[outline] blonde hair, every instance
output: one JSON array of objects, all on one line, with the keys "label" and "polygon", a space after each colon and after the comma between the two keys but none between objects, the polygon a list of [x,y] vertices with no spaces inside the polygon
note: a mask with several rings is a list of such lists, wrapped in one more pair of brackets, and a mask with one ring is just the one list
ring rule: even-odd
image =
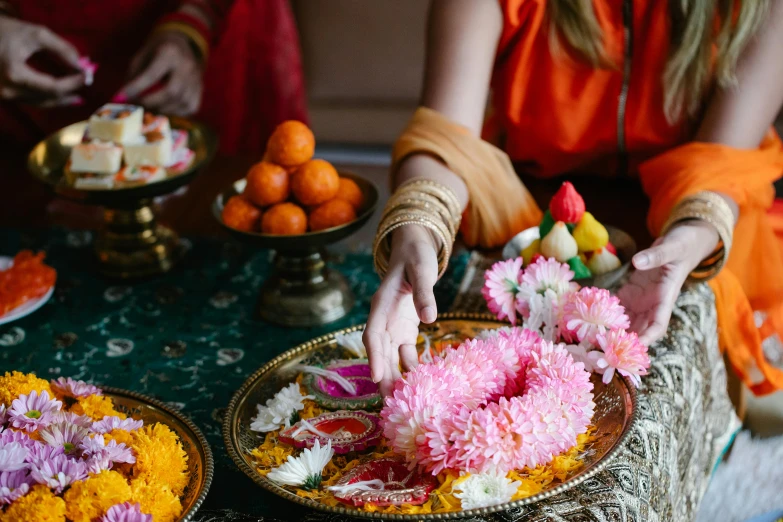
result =
[{"label": "blonde hair", "polygon": [[[661,80],[664,86],[664,111],[668,120],[673,123],[685,114],[695,117],[701,106],[703,97],[714,81],[720,86],[730,86],[736,82],[735,73],[739,56],[762,22],[768,10],[770,0],[668,0],[671,19],[671,33],[669,57]],[[593,0],[548,0],[549,14],[554,44],[563,41],[580,57],[595,67],[607,68],[616,67],[606,55],[603,44],[603,33],[593,8]],[[716,28],[716,20],[721,22]]]}]

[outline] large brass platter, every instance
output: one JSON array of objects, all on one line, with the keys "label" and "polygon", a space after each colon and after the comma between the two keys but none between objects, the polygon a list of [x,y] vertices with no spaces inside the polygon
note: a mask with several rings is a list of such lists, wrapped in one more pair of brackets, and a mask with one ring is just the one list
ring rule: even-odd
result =
[{"label": "large brass platter", "polygon": [[[249,430],[250,420],[256,413],[256,404],[265,402],[281,388],[294,380],[297,375],[296,365],[303,364],[323,363],[336,358],[351,358],[350,353],[337,345],[334,339],[335,334],[361,330],[364,326],[356,326],[324,336],[298,346],[278,356],[250,376],[230,401],[223,428],[224,440],[230,456],[243,472],[263,488],[286,499],[316,510],[362,518],[406,521],[455,519],[483,515],[531,504],[568,490],[582,483],[601,471],[618,455],[628,436],[636,415],[636,390],[630,383],[617,377],[608,385],[604,385],[599,378],[593,377],[596,411],[593,422],[597,429],[594,440],[584,454],[585,465],[562,483],[554,484],[540,493],[525,499],[493,507],[438,514],[403,515],[365,512],[349,506],[331,507],[310,499],[299,497],[262,476],[256,470],[249,454],[260,442],[258,434]],[[440,341],[457,342],[475,336],[482,330],[501,327],[505,324],[488,315],[459,313],[441,315],[437,322],[422,329],[434,342]]]},{"label": "large brass platter", "polygon": [[188,131],[188,147],[194,151],[195,155],[189,167],[183,172],[170,174],[163,180],[141,185],[100,190],[75,188],[68,182],[64,173],[64,168],[70,156],[71,148],[81,141],[88,122],[82,121],[68,126],[53,134],[35,146],[29,155],[27,164],[29,172],[36,178],[50,186],[57,194],[65,198],[85,203],[109,206],[124,205],[170,193],[187,184],[214,155],[219,142],[216,133],[208,127],[200,123],[180,117],[170,117],[171,128]]},{"label": "large brass platter", "polygon": [[101,387],[104,394],[111,398],[117,410],[136,419],[142,419],[145,424],[158,423],[165,424],[175,432],[179,438],[188,457],[188,465],[189,481],[181,500],[183,511],[177,522],[187,522],[191,520],[205,499],[211,484],[214,473],[214,463],[212,453],[206,440],[201,432],[187,417],[156,400],[134,392],[110,387]]}]

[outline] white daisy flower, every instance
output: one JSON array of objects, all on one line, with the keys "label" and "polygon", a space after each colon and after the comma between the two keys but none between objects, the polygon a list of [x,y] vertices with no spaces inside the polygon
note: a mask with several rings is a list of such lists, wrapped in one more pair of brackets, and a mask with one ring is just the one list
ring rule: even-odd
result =
[{"label": "white daisy flower", "polygon": [[299,487],[308,490],[313,490],[320,486],[323,470],[334,454],[330,440],[323,448],[317,438],[313,447],[305,450],[297,457],[289,456],[286,462],[266,475],[269,479],[280,485]]},{"label": "white daisy flower", "polygon": [[521,485],[521,482],[515,481],[513,482],[505,476],[498,473],[491,473],[477,474],[471,475],[466,479],[454,487],[460,491],[454,495],[461,500],[462,509],[474,509],[494,506],[505,503],[510,502],[513,496]]},{"label": "white daisy flower", "polygon": [[334,337],[338,345],[350,351],[357,358],[363,359],[368,357],[365,347],[362,340],[363,331],[357,331],[346,334],[338,334]]},{"label": "white daisy flower", "polygon": [[306,399],[312,399],[314,397],[308,395],[306,396],[302,395],[298,383],[292,383],[282,389],[271,399],[267,400],[266,405],[257,405],[258,414],[252,419],[250,427],[251,430],[264,433],[274,431],[278,429],[282,426],[289,427],[293,418],[296,412],[301,411],[304,407],[303,401]]}]

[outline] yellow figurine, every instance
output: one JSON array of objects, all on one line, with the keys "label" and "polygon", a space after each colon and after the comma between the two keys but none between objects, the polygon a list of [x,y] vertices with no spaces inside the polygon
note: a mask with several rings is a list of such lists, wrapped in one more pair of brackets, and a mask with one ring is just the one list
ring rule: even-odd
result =
[{"label": "yellow figurine", "polygon": [[568,230],[564,222],[559,221],[555,223],[552,229],[541,242],[540,247],[542,255],[548,258],[554,258],[558,261],[563,263],[578,255],[578,250],[577,243]]},{"label": "yellow figurine", "polygon": [[540,253],[540,239],[536,239],[519,253],[523,259],[524,267],[530,264],[532,258],[536,253]]},{"label": "yellow figurine", "polygon": [[606,246],[609,240],[608,233],[605,227],[598,222],[589,212],[585,212],[582,218],[573,231],[573,237],[576,241],[580,252],[589,252],[599,250]]},{"label": "yellow figurine", "polygon": [[618,257],[610,252],[607,248],[601,248],[594,252],[587,263],[587,267],[592,271],[594,275],[600,275],[619,268],[622,264]]}]

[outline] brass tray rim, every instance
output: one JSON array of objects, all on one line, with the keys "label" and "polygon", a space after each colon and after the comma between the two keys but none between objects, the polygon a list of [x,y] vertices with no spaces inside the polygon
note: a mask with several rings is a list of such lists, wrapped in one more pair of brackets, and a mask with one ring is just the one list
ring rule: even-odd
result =
[{"label": "brass tray rim", "polygon": [[[242,459],[237,437],[233,427],[237,424],[234,420],[239,404],[255,381],[281,363],[313,350],[323,342],[332,340],[337,334],[344,334],[362,330],[365,324],[361,324],[348,327],[310,340],[282,353],[251,374],[233,396],[227,408],[223,424],[223,437],[227,452],[236,465],[259,486],[271,493],[290,501],[318,511],[365,519],[407,521],[452,520],[487,515],[536,503],[567,491],[585,482],[604,470],[612,462],[616,459],[626,444],[638,420],[639,413],[637,391],[634,385],[625,377],[620,378],[629,392],[631,403],[631,414],[616,444],[598,463],[585,473],[544,492],[523,499],[485,508],[479,508],[449,513],[409,514],[371,513],[349,508],[327,506],[317,501],[300,497],[280,487],[261,475]],[[448,320],[469,320],[493,322],[502,325],[506,323],[487,313],[460,312],[449,312],[438,315],[436,322]]]},{"label": "brass tray rim", "polygon": [[108,386],[97,385],[97,387],[105,394],[119,396],[129,398],[153,406],[158,409],[173,417],[186,426],[196,437],[196,439],[205,453],[204,480],[201,486],[200,491],[196,500],[189,510],[181,515],[177,522],[189,522],[195,515],[200,508],[207,496],[214,476],[215,467],[213,454],[208,442],[202,432],[191,419],[178,411],[170,407],[161,401],[140,393],[130,390]]}]

